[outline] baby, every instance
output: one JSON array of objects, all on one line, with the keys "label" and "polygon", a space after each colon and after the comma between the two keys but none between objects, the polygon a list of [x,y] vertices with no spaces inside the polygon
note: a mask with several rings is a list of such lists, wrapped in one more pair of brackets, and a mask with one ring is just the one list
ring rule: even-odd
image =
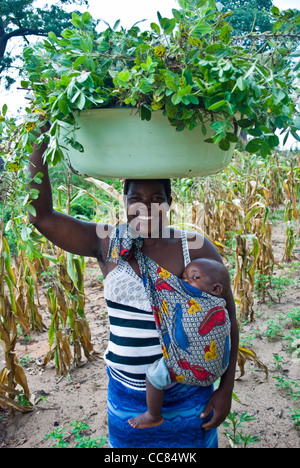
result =
[{"label": "baby", "polygon": [[[161,412],[164,398],[164,388],[172,383],[169,372],[166,366],[165,359],[161,358],[148,367],[146,378],[146,397],[148,410],[144,413],[128,421],[132,427],[141,429],[153,427],[161,425],[164,420]],[[213,296],[220,297],[225,297],[230,287],[230,279],[229,274],[224,265],[214,260],[206,259],[196,259],[187,265],[182,275],[182,280],[193,287]]]}]

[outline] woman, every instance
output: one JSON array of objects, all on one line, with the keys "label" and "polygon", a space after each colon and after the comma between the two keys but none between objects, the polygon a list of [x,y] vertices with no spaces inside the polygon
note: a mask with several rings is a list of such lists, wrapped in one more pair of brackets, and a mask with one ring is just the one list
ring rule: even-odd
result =
[{"label": "woman", "polygon": [[[132,428],[127,420],[146,410],[145,374],[147,366],[161,357],[161,350],[150,305],[145,292],[137,261],[134,256],[128,255],[125,261],[121,254],[114,255],[113,243],[119,236],[114,227],[81,221],[53,210],[51,188],[46,164],[43,164],[42,156],[46,147],[34,148],[29,169],[32,176],[41,171],[44,175],[43,183],[39,185],[32,183],[32,187],[40,191],[38,199],[32,202],[36,212],[36,217],[29,213],[30,220],[43,235],[56,245],[72,253],[96,258],[105,278],[105,293],[111,325],[111,335],[105,359],[108,366],[109,380],[108,398],[109,438],[110,446],[114,448],[156,448],[161,447],[172,448],[217,448],[217,427],[223,422],[230,411],[238,345],[238,333],[233,296],[231,291],[227,294],[226,303],[231,322],[231,350],[229,366],[222,378],[218,389],[214,392],[213,387],[188,386],[181,384],[173,385],[165,391],[164,409],[165,423],[158,427],[143,430]],[[212,258],[222,263],[220,255],[208,240],[197,234],[188,239],[186,234],[165,227],[166,207],[171,205],[170,181],[166,180],[128,180],[124,188],[129,228],[133,238],[139,236],[143,239],[142,252],[170,272],[180,277],[186,264],[196,258]]]}]

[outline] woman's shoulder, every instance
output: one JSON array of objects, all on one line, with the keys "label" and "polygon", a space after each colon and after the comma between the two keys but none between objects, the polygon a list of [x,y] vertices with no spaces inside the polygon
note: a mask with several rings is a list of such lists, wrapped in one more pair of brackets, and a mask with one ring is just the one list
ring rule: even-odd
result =
[{"label": "woman's shoulder", "polygon": [[179,239],[186,238],[190,244],[194,241],[199,242],[200,240],[203,244],[205,237],[200,233],[189,231],[184,229],[174,228],[171,226],[166,229],[166,233],[170,236],[170,238]]},{"label": "woman's shoulder", "polygon": [[191,260],[198,258],[212,258],[218,261],[222,261],[217,249],[212,242],[203,235],[204,234],[194,232],[186,231],[185,235],[186,233]]},{"label": "woman's shoulder", "polygon": [[99,247],[98,252],[99,254],[97,259],[103,262],[105,258],[106,259],[109,248],[110,240],[112,236],[115,229],[115,227],[109,224],[97,223],[96,226],[96,231],[99,242],[98,243]]}]

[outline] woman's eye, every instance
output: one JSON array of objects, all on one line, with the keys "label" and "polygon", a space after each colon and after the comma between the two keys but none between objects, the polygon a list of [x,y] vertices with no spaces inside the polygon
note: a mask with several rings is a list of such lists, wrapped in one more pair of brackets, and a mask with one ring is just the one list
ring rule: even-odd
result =
[{"label": "woman's eye", "polygon": [[163,201],[164,200],[160,197],[154,197],[152,200],[153,203],[162,203]]},{"label": "woman's eye", "polygon": [[199,276],[195,276],[194,275],[193,280],[198,280],[201,278]]}]

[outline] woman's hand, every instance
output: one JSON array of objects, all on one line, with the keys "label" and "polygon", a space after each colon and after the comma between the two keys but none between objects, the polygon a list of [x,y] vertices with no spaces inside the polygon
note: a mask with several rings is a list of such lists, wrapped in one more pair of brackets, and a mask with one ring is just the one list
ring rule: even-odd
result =
[{"label": "woman's hand", "polygon": [[221,425],[221,424],[226,418],[229,413],[231,408],[232,398],[232,392],[221,388],[218,388],[212,395],[205,409],[200,416],[200,418],[204,418],[208,417],[212,410],[213,411],[213,415],[211,419],[207,422],[202,425],[203,429],[208,430],[214,429]]}]

